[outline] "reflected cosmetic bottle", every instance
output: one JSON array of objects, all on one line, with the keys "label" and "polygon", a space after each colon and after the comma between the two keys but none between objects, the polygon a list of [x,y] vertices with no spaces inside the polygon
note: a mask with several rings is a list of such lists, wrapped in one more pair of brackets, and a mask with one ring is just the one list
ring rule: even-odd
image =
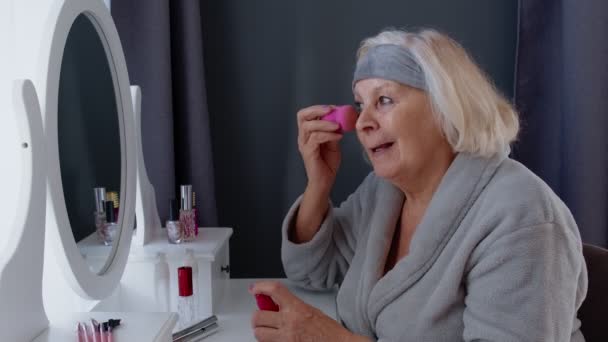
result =
[{"label": "reflected cosmetic bottle", "polygon": [[178,282],[179,294],[177,306],[178,316],[179,314],[178,331],[188,326],[195,321],[197,317],[196,306],[196,298],[193,293],[192,272],[192,268],[187,266],[178,267]]},{"label": "reflected cosmetic bottle", "polygon": [[179,210],[178,204],[176,199],[171,199],[170,204],[169,217],[166,223],[166,226],[168,242],[174,244],[178,244],[182,242],[182,237],[183,233],[181,225],[179,219],[178,208]]},{"label": "reflected cosmetic bottle", "polygon": [[113,207],[114,215],[116,218],[119,216],[119,199],[118,192],[112,191],[106,193],[106,201],[109,201],[113,203]]},{"label": "reflected cosmetic bottle", "polygon": [[97,236],[99,241],[102,242],[105,240],[104,233],[104,228],[106,223],[105,204],[106,192],[104,187],[94,187],[95,207],[96,209],[94,213],[95,225]]},{"label": "reflected cosmetic bottle", "polygon": [[183,185],[180,187],[181,201],[181,206],[179,219],[182,230],[182,241],[193,241],[196,237],[196,226],[194,217],[194,213],[192,209],[192,185]]},{"label": "reflected cosmetic bottle", "polygon": [[112,243],[116,237],[118,229],[118,224],[117,226],[113,203],[109,201],[105,201],[106,211],[106,223],[104,229],[104,244],[108,246],[112,245]]}]

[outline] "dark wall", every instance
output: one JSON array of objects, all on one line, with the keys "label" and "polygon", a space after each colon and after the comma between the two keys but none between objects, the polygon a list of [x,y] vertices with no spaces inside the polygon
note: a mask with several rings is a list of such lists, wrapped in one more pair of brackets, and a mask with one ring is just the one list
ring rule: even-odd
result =
[{"label": "dark wall", "polygon": [[[285,213],[295,198],[303,191],[306,179],[296,142],[297,132],[295,116],[299,108],[315,104],[347,104],[353,101],[350,85],[357,47],[363,38],[374,35],[386,27],[408,28],[429,27],[444,31],[464,45],[476,60],[509,98],[512,94],[517,18],[517,1],[453,1],[435,0],[413,1],[305,1],[293,2],[277,0],[255,1],[204,1],[202,8],[208,99],[211,121],[219,224],[234,227],[230,258],[234,277],[276,277],[284,276],[280,259],[280,228]],[[337,204],[353,191],[371,168],[363,161],[362,152],[355,136],[351,133],[342,142],[343,160],[331,199]]]}]

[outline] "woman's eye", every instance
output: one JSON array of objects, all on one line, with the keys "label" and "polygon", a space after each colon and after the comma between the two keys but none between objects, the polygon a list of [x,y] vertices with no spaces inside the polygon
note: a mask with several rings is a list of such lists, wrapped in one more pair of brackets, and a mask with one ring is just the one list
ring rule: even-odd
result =
[{"label": "woman's eye", "polygon": [[359,102],[355,102],[354,105],[355,111],[359,114],[361,113],[362,109],[362,104]]},{"label": "woman's eye", "polygon": [[384,96],[380,96],[378,101],[380,105],[389,105],[393,103],[392,99],[388,97]]}]

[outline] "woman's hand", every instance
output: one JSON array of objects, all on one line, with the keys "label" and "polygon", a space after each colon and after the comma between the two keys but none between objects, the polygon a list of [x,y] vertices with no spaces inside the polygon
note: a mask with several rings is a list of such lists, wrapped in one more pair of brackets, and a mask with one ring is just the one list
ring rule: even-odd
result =
[{"label": "woman's hand", "polygon": [[308,180],[308,186],[314,188],[315,192],[329,194],[335,180],[341,158],[340,150],[338,142],[342,138],[342,134],[336,132],[339,128],[339,124],[332,122],[318,119],[326,114],[334,108],[330,106],[312,106],[302,109],[297,113],[298,129],[298,147],[304,162]]},{"label": "woman's hand", "polygon": [[355,336],[336,321],[315,308],[305,303],[294,295],[281,283],[273,281],[261,281],[251,285],[249,292],[253,294],[262,294],[270,296],[279,307],[279,312],[267,311],[257,311],[253,314],[252,321],[255,336],[258,341],[279,341],[283,342],[300,341],[355,341]]}]

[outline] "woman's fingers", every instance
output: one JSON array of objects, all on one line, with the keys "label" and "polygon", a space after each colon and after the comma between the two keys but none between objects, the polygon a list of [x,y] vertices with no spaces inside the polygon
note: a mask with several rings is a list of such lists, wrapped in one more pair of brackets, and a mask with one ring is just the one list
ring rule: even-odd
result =
[{"label": "woman's fingers", "polygon": [[298,123],[298,148],[303,160],[307,176],[309,182],[324,190],[332,186],[336,176],[336,171],[339,167],[340,159],[340,150],[338,146],[338,141],[342,138],[342,134],[338,133],[340,127],[336,123],[325,120],[318,120],[324,115],[328,113],[336,107],[332,106],[312,106],[301,110],[297,113]]},{"label": "woman's fingers", "polygon": [[270,311],[259,310],[254,312],[251,323],[253,328],[259,327],[278,328],[281,326],[281,317],[278,312]]},{"label": "woman's fingers", "polygon": [[250,293],[254,294],[264,294],[270,296],[273,301],[282,308],[290,301],[295,297],[283,284],[277,281],[258,281],[260,282],[253,283],[250,288]]},{"label": "woman's fingers", "polygon": [[334,132],[340,128],[339,124],[331,121],[321,120],[313,120],[311,121],[307,121],[302,124],[301,127],[302,132],[309,133],[319,131],[330,132]]},{"label": "woman's fingers", "polygon": [[301,145],[308,143],[311,134],[315,132],[334,132],[338,130],[340,126],[336,123],[331,121],[312,119],[314,120],[304,121],[299,124],[299,128],[298,141]]},{"label": "woman's fingers", "polygon": [[[314,150],[320,145],[329,142],[336,142],[340,140],[343,136],[342,134],[330,132],[314,132],[310,134],[307,142],[300,144],[300,148],[302,152],[309,150]],[[335,146],[333,149],[336,150]]]},{"label": "woman's fingers", "polygon": [[264,342],[270,342],[281,341],[280,338],[280,333],[278,329],[263,327],[258,327],[254,329],[254,335],[257,341]]},{"label": "woman's fingers", "polygon": [[298,126],[307,121],[316,120],[320,117],[330,112],[335,106],[319,105],[315,105],[302,109],[298,111],[297,116]]}]

